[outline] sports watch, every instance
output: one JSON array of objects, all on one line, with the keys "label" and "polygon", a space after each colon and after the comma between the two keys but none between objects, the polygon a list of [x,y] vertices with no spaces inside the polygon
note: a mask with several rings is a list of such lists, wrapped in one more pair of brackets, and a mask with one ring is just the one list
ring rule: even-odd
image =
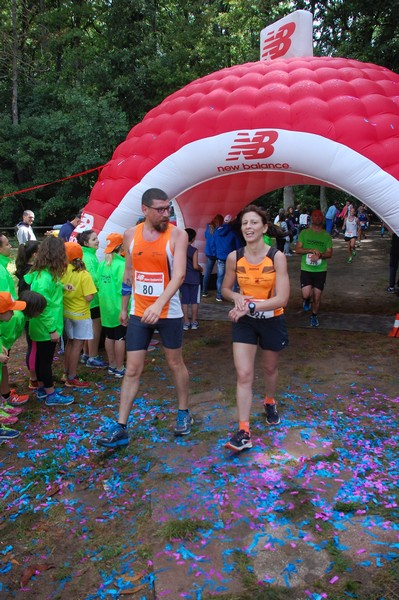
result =
[{"label": "sports watch", "polygon": [[253,316],[255,312],[256,308],[256,304],[253,302],[249,302],[248,305],[249,311],[251,316]]}]

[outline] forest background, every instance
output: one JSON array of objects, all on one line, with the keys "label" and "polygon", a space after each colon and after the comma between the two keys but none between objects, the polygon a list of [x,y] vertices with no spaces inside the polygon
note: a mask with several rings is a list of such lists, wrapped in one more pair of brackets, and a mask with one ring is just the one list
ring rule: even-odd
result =
[{"label": "forest background", "polygon": [[[314,54],[321,56],[341,56],[378,64],[399,73],[399,1],[359,0],[305,2],[184,0],[3,0],[0,10],[0,196],[3,227],[15,225],[24,209],[34,210],[37,224],[63,222],[75,210],[85,205],[98,175],[97,171],[21,194],[9,195],[15,192],[93,169],[107,163],[117,145],[124,140],[130,129],[167,96],[195,79],[226,67],[259,60],[259,34],[262,28],[297,9],[310,10],[314,16]],[[295,190],[296,201],[313,194],[316,202],[320,190],[303,186]],[[281,189],[264,199],[270,209],[281,205]]]}]

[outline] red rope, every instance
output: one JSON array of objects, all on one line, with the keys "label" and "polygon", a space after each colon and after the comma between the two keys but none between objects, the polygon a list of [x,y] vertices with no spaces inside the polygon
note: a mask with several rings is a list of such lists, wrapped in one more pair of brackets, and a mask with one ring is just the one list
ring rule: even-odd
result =
[{"label": "red rope", "polygon": [[0,200],[4,198],[17,195],[38,189],[51,185],[62,182],[91,173],[95,171],[101,172],[99,171],[106,165],[102,165],[95,168],[84,171],[79,173],[50,182],[38,185],[20,190],[0,196]]}]

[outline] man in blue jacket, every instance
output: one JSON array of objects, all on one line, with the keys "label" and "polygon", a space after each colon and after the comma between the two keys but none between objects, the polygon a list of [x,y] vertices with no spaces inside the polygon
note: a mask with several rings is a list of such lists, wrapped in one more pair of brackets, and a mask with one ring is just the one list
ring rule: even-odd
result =
[{"label": "man in blue jacket", "polygon": [[231,224],[232,216],[227,214],[224,218],[224,223],[214,231],[214,242],[217,261],[217,270],[216,293],[216,301],[221,302],[223,301],[221,290],[224,277],[226,260],[229,253],[239,248],[240,244],[237,236]]}]

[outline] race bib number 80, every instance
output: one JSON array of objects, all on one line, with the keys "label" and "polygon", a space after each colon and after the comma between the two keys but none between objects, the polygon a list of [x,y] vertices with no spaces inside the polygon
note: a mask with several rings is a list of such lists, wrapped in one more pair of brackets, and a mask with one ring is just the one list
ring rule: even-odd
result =
[{"label": "race bib number 80", "polygon": [[135,271],[135,293],[143,296],[150,297],[159,297],[163,293],[164,289],[164,273],[151,273]]}]

